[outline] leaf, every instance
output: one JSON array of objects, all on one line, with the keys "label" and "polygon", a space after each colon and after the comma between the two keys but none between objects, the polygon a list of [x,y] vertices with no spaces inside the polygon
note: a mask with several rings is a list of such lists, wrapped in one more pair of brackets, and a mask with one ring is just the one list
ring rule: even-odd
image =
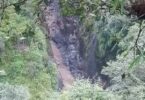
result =
[{"label": "leaf", "polygon": [[133,67],[139,63],[141,58],[143,57],[141,56],[137,56],[139,57],[134,58],[132,62],[130,64],[129,69],[133,68]]},{"label": "leaf", "polygon": [[92,13],[88,14],[93,17],[96,17],[96,15]]}]

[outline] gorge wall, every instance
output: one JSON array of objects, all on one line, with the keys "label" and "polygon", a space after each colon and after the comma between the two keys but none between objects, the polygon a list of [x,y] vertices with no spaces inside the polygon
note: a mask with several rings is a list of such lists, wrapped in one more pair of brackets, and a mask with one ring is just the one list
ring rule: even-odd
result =
[{"label": "gorge wall", "polygon": [[[103,82],[107,80],[107,78],[102,78],[103,75],[99,74],[102,68],[98,61],[97,63],[96,56],[96,51],[97,41],[96,34],[90,33],[91,34],[91,38],[89,42],[89,46],[87,43],[85,46],[85,42],[83,39],[81,35],[80,27],[81,25],[80,21],[79,16],[61,16],[60,12],[59,1],[60,0],[53,0],[48,4],[43,5],[42,8],[43,13],[42,14],[43,19],[42,17],[43,24],[46,29],[47,33],[46,35],[49,39],[49,40],[51,47],[53,57],[57,65],[58,75],[58,85],[59,87],[58,88],[62,89],[62,87],[67,88],[69,88],[72,84],[75,78],[82,77],[93,79],[94,82],[99,76],[101,80],[103,79],[102,83]],[[90,48],[87,50],[82,50],[86,48]],[[86,55],[87,53],[87,56],[83,56]]]}]

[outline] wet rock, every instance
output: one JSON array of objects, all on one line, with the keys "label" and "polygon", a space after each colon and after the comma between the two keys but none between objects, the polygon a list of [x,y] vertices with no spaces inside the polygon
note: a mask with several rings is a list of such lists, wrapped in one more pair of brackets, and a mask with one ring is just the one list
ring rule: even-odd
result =
[{"label": "wet rock", "polygon": [[0,55],[2,55],[2,54],[5,50],[5,44],[3,39],[1,37],[0,39]]},{"label": "wet rock", "polygon": [[60,50],[64,61],[64,64],[69,67],[70,70],[73,75],[76,76],[76,74],[78,74],[83,71],[80,70],[83,68],[80,68],[80,65],[84,65],[80,63],[82,63],[82,56],[81,58],[80,53],[79,49],[80,51],[79,30],[79,19],[76,17],[65,17],[64,19],[63,17],[63,21],[64,29],[63,28],[62,33],[61,35],[63,36],[59,36],[59,35],[56,37],[60,38],[56,40],[58,41],[54,40],[59,44],[57,45],[61,44]]},{"label": "wet rock", "polygon": [[58,91],[61,91],[62,90],[64,86],[61,75],[60,74],[59,72],[57,75],[57,83],[56,87]]},{"label": "wet rock", "polygon": [[98,73],[98,71],[99,67],[98,69],[99,66],[97,66],[96,59],[96,53],[97,39],[95,34],[92,34],[91,39],[91,41],[89,47],[88,45],[89,49],[87,53],[87,60],[86,58],[87,65],[85,69],[85,72],[89,75],[86,75],[90,78],[93,78],[95,75],[97,70]]},{"label": "wet rock", "polygon": [[61,47],[63,48],[63,46],[66,47],[67,43],[63,35],[61,34],[55,34],[52,38],[51,36],[52,41],[53,41],[57,44],[58,48],[62,48]]}]

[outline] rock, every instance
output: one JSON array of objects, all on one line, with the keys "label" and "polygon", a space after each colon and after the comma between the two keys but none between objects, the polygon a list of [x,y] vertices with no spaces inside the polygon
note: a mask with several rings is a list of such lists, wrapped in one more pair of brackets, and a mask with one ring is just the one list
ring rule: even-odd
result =
[{"label": "rock", "polygon": [[58,34],[56,33],[52,38],[51,36],[52,41],[56,43],[59,48],[63,46],[66,46],[67,44],[67,43],[63,35],[62,34]]}]

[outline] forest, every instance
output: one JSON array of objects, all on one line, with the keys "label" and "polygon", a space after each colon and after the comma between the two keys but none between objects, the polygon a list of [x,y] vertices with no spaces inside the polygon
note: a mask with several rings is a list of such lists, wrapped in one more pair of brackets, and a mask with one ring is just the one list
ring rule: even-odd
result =
[{"label": "forest", "polygon": [[145,100],[145,33],[145,0],[0,0],[0,100]]}]

